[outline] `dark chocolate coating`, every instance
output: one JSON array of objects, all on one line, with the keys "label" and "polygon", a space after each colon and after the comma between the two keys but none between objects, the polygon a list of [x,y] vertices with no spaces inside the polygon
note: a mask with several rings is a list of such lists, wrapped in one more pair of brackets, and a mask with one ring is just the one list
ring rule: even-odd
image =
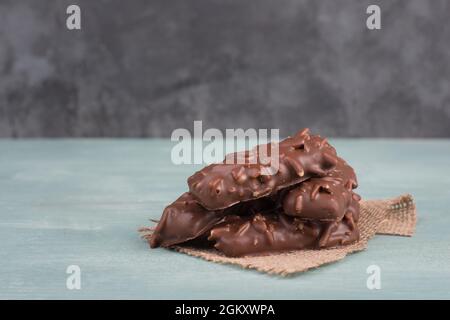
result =
[{"label": "dark chocolate coating", "polygon": [[[360,208],[359,203],[360,197],[352,190],[358,186],[355,172],[345,161],[337,156],[334,148],[324,139],[319,136],[312,136],[306,128],[293,137],[283,140],[279,145],[279,172],[273,175],[264,175],[271,164],[263,164],[257,153],[258,149],[241,153],[247,161],[256,159],[256,163],[236,164],[215,164],[208,166],[196,173],[188,179],[190,192],[185,193],[173,203],[166,207],[160,221],[151,235],[147,237],[152,248],[160,246],[169,247],[187,242],[192,245],[197,241],[211,245],[228,256],[235,256],[311,248],[325,248],[352,243],[359,239],[358,221]],[[238,158],[238,152],[231,156]]]},{"label": "dark chocolate coating", "polygon": [[[222,163],[209,165],[188,178],[189,189],[194,198],[206,208],[213,210],[223,209],[238,203],[276,194],[279,190],[299,183],[313,177],[324,177],[336,166],[337,158],[335,149],[324,139],[319,136],[310,135],[308,130],[304,129],[294,136],[286,139],[279,143],[279,169],[277,173],[272,175],[262,174],[269,171],[270,164],[262,164],[257,151],[259,147],[250,152],[245,152],[245,159],[252,159],[257,163],[235,164]],[[237,160],[238,152],[230,156]]]},{"label": "dark chocolate coating", "polygon": [[254,202],[239,203],[232,207],[222,210],[211,211],[204,208],[194,199],[190,193],[185,193],[174,202],[165,208],[161,218],[155,229],[149,239],[150,246],[153,248],[158,247],[168,247],[188,241],[199,237],[208,231],[226,216],[231,215],[236,215],[253,214],[258,212],[262,213],[272,210],[275,206],[275,200],[268,198],[260,199]]},{"label": "dark chocolate coating", "polygon": [[337,162],[335,167],[326,175],[344,185],[345,189],[351,190],[357,188],[358,184],[356,174],[354,170],[343,158],[337,157]]},{"label": "dark chocolate coating", "polygon": [[247,255],[304,249],[322,248],[326,248],[349,244],[355,242],[359,239],[359,231],[356,224],[353,223],[345,218],[339,222],[329,222],[307,221],[285,215],[281,213],[276,214],[256,214],[249,216],[228,216],[219,224],[211,230],[208,239],[214,242],[214,247],[228,256],[236,257]]},{"label": "dark chocolate coating", "polygon": [[339,158],[336,166],[326,177],[318,178],[312,178],[302,183],[288,191],[283,197],[283,212],[288,215],[298,217],[303,219],[327,221],[339,221],[348,213],[352,214],[355,221],[359,220],[359,201],[360,197],[351,190],[357,186],[357,179],[354,171],[343,159]]},{"label": "dark chocolate coating", "polygon": [[[197,202],[190,193],[186,193],[165,209],[161,219],[149,240],[151,247],[168,247],[194,239],[206,234],[216,225],[222,222],[224,218],[232,215],[245,216],[257,214],[272,214],[276,212],[307,220],[341,221],[345,217],[349,223],[356,224],[359,218],[359,203],[360,197],[351,190],[358,184],[353,169],[345,163],[342,159],[338,158],[338,162],[335,168],[329,172],[328,176],[323,178],[313,178],[297,185],[280,191],[277,195],[239,203],[227,209],[211,211],[206,209]],[[330,224],[329,233],[332,225]]]},{"label": "dark chocolate coating", "polygon": [[161,246],[168,247],[196,238],[208,231],[215,225],[222,220],[224,216],[223,212],[208,211],[198,204],[189,193],[185,193],[173,203],[166,207],[160,220],[149,240],[150,246],[153,248]]}]

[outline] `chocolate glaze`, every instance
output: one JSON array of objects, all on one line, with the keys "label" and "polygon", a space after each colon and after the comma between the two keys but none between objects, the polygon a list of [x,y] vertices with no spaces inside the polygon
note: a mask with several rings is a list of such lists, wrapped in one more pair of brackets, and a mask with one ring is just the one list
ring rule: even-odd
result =
[{"label": "chocolate glaze", "polygon": [[257,212],[264,212],[272,210],[275,206],[275,201],[270,198],[260,199],[254,202],[240,203],[232,207],[222,210],[211,211],[204,208],[194,199],[190,193],[185,193],[171,204],[165,208],[161,218],[149,239],[150,246],[153,248],[161,246],[168,247],[194,239],[209,231],[213,226],[222,221],[223,218],[228,215],[236,215],[253,214]]},{"label": "chocolate glaze", "polygon": [[351,223],[345,218],[339,222],[329,222],[307,221],[285,215],[281,213],[276,214],[256,214],[249,216],[227,216],[223,222],[212,228],[209,234],[208,240],[214,242],[214,247],[226,255],[235,257],[254,254],[276,252],[312,248],[324,248],[353,243],[359,239],[359,231],[356,224]]},{"label": "chocolate glaze", "polygon": [[[239,165],[219,164],[211,165],[198,172],[188,179],[191,192],[185,193],[174,202],[166,207],[158,224],[151,234],[146,236],[152,248],[160,246],[168,247],[183,243],[212,245],[230,257],[269,252],[313,248],[325,248],[352,243],[359,239],[359,232],[357,224],[359,217],[359,196],[352,190],[358,186],[355,172],[345,161],[337,156],[334,148],[319,136],[310,136],[308,130],[304,130],[280,143],[280,171],[273,176],[261,174],[269,165],[260,163]],[[256,152],[243,152],[246,159],[254,158]]]},{"label": "chocolate glaze", "polygon": [[[337,158],[335,149],[324,139],[319,136],[310,135],[308,129],[304,129],[292,137],[286,139],[279,143],[279,171],[273,175],[263,174],[269,172],[270,164],[262,164],[258,154],[259,146],[251,152],[244,152],[246,164],[229,164],[223,163],[209,165],[188,178],[189,189],[194,198],[206,208],[213,210],[226,208],[238,203],[276,194],[279,190],[299,183],[313,177],[324,177],[336,166]],[[227,156],[237,159],[238,153]],[[254,163],[246,163],[253,159]]]},{"label": "chocolate glaze", "polygon": [[305,219],[327,221],[339,221],[343,218],[345,214],[351,214],[356,223],[359,218],[359,203],[360,197],[352,191],[357,185],[357,179],[354,171],[343,159],[339,158],[336,166],[326,177],[320,178],[312,178],[302,183],[288,191],[283,197],[282,203],[285,214]]},{"label": "chocolate glaze", "polygon": [[[195,239],[207,237],[217,249],[230,256],[238,256],[257,253],[310,248],[321,248],[347,244],[359,240],[359,231],[356,224],[359,214],[359,198],[353,198],[341,220],[329,221],[320,221],[288,216],[284,213],[277,197],[268,197],[238,204],[225,210],[211,211],[204,208],[195,201],[189,193],[186,193],[165,209],[162,217],[155,230],[148,240],[152,248],[160,246],[168,247]],[[302,184],[293,190],[299,189]]]},{"label": "chocolate glaze", "polygon": [[351,190],[357,188],[358,184],[357,178],[354,169],[343,159],[337,156],[337,162],[335,167],[331,170],[329,172],[327,176],[335,180],[344,185],[346,189]]},{"label": "chocolate glaze", "polygon": [[161,246],[167,247],[184,242],[197,237],[210,230],[216,224],[222,220],[224,216],[223,212],[208,211],[198,204],[189,193],[185,193],[173,203],[166,207],[159,222],[149,240],[150,246],[153,248]]}]

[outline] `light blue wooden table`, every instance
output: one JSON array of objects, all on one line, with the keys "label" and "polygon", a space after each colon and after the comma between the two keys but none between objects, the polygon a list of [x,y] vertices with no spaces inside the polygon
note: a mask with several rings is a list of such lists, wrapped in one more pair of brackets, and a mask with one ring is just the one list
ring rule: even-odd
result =
[{"label": "light blue wooden table", "polygon": [[[416,234],[411,238],[377,236],[370,241],[368,250],[354,254],[341,261],[289,278],[271,276],[233,266],[216,264],[162,249],[152,250],[138,236],[136,229],[148,223],[148,218],[159,218],[162,209],[186,189],[186,178],[200,166],[173,166],[170,161],[171,142],[166,140],[0,140],[0,298],[63,299],[138,298],[148,299],[245,298],[257,299],[346,298],[450,298],[450,140],[331,140],[341,155],[351,163],[357,171],[360,183],[359,193],[365,198],[393,197],[407,192],[415,196],[419,217]],[[366,286],[366,267],[376,263],[381,269],[381,290],[368,290]],[[77,264],[81,269],[81,290],[67,290],[66,285],[66,267]]]}]

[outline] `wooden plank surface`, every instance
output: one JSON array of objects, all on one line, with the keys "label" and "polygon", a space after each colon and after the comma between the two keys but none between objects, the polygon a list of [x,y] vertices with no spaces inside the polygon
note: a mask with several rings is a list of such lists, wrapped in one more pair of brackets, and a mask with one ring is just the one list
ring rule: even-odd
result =
[{"label": "wooden plank surface", "polygon": [[[343,298],[450,298],[450,140],[406,140],[334,139],[333,143],[339,152],[357,171],[360,184],[358,191],[365,198],[384,198],[406,193],[412,193],[416,200],[419,218],[415,236],[411,238],[377,236],[369,242],[368,250],[354,254],[341,261],[289,278],[270,276],[232,266],[215,264],[163,249],[151,250],[138,236],[136,229],[148,223],[149,218],[159,218],[162,209],[186,189],[186,178],[200,166],[174,166],[170,160],[171,143],[167,140],[0,140],[0,298],[43,299],[47,298],[76,299],[129,298],[147,299],[242,298],[256,299]],[[66,286],[66,267],[77,264],[81,269],[81,290],[68,290]],[[381,290],[369,290],[366,285],[368,265],[377,264],[381,269]]]}]

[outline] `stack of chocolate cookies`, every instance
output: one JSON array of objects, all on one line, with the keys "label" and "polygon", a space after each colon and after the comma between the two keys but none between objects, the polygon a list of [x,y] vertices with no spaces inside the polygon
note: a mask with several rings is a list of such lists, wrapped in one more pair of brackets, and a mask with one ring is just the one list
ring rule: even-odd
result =
[{"label": "stack of chocolate cookies", "polygon": [[238,156],[246,161],[229,164],[229,161],[210,165],[197,172],[188,179],[189,191],[180,196],[176,201],[166,207],[158,224],[147,237],[151,247],[169,247],[185,244],[193,246],[211,246],[228,256],[240,256],[292,250],[335,247],[356,242],[359,238],[358,220],[360,208],[359,203],[361,197],[353,191],[357,186],[357,179],[354,170],[341,158],[337,156],[336,151],[325,139],[317,135],[311,135],[307,128],[278,143],[278,167],[275,173],[269,174],[271,164],[260,160],[259,146]]}]

